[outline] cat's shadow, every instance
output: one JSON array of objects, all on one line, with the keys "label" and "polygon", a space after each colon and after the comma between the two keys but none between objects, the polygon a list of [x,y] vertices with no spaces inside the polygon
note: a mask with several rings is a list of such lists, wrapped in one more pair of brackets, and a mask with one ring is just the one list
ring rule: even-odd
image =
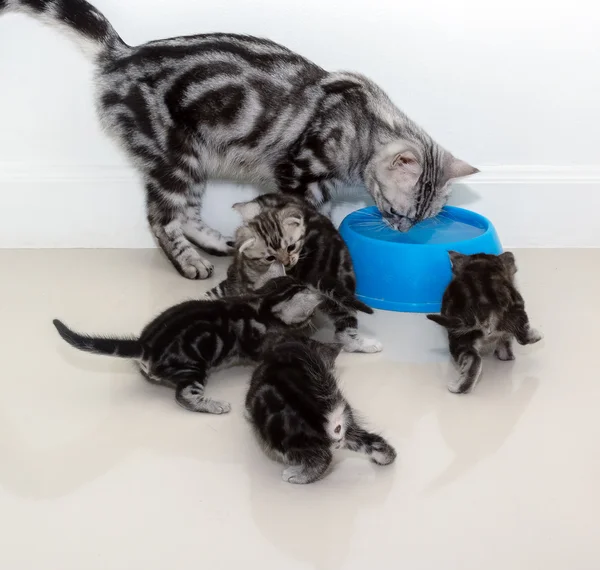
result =
[{"label": "cat's shadow", "polygon": [[347,452],[339,452],[335,455],[333,464],[325,478],[309,485],[295,485],[281,481],[282,465],[261,457],[262,451],[256,446],[249,447],[247,463],[258,467],[249,471],[251,509],[254,522],[265,539],[295,561],[302,561],[317,569],[329,569],[342,567],[347,556],[355,533],[356,517],[370,511],[375,512],[386,500],[393,487],[398,463],[383,467],[374,465],[364,456]]}]

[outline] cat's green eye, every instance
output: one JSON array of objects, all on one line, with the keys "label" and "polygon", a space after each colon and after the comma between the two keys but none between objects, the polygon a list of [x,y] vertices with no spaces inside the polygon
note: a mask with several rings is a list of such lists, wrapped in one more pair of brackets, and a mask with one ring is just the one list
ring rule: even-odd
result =
[{"label": "cat's green eye", "polygon": [[274,255],[270,255],[265,258],[267,262],[268,261],[271,262],[275,260],[275,256]]}]

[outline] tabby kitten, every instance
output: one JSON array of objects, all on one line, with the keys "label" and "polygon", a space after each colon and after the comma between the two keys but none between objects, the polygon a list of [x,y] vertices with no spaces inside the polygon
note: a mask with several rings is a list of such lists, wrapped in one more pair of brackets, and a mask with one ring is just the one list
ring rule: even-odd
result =
[{"label": "tabby kitten", "polygon": [[493,351],[498,359],[506,361],[513,360],[512,341],[514,337],[522,345],[533,344],[541,340],[542,335],[530,326],[523,299],[514,283],[514,276],[517,270],[513,253],[507,252],[498,256],[485,254],[465,255],[450,250],[453,277],[443,296],[441,315],[429,314],[427,318],[447,328],[451,355],[459,367],[460,374],[458,379],[448,384],[448,389],[455,393],[465,393],[471,390],[479,379],[482,368],[481,354]]},{"label": "tabby kitten", "polygon": [[253,295],[213,301],[200,300],[183,302],[166,310],[147,325],[137,339],[120,339],[82,335],[72,331],[59,320],[52,321],[63,339],[79,350],[136,360],[143,376],[151,382],[174,387],[176,391],[176,401],[188,410],[218,414],[230,412],[230,403],[205,398],[204,391],[208,375],[213,370],[237,364],[247,360],[256,360],[267,332],[289,329],[298,329],[306,326],[321,301],[321,295],[298,283],[292,277],[282,277],[271,281]]},{"label": "tabby kitten", "polygon": [[344,241],[331,221],[312,206],[295,197],[281,194],[266,194],[248,202],[235,204],[234,208],[240,212],[246,223],[236,232],[237,253],[224,281],[208,293],[210,297],[233,295],[254,290],[275,275],[289,274],[302,282],[316,287],[329,296],[319,309],[330,317],[335,327],[336,341],[342,343],[348,352],[378,352],[383,348],[379,341],[360,335],[357,330],[358,322],[353,308],[372,315],[373,310],[355,298],[356,282],[351,257]]},{"label": "tabby kitten", "polygon": [[316,204],[328,202],[336,188],[342,185],[365,185],[389,223],[404,232],[421,219],[435,216],[446,202],[452,180],[478,172],[474,167],[453,157],[394,105],[378,86],[358,73],[330,72],[272,41],[243,35],[213,33],[155,41],[136,47],[127,46],[105,17],[85,0],[0,0],[0,14],[8,10],[27,13],[64,31],[79,44],[95,65],[96,106],[103,125],[121,144],[141,174],[145,184],[149,225],[161,248],[179,272],[189,279],[204,279],[212,273],[214,266],[197,252],[195,245],[214,255],[230,253],[225,238],[201,219],[200,204],[208,178],[230,178],[251,182],[267,189],[293,193]]},{"label": "tabby kitten", "polygon": [[393,462],[396,456],[394,448],[383,438],[362,428],[355,418],[355,413],[339,389],[334,372],[335,360],[341,349],[340,345],[323,344],[311,339],[294,338],[288,335],[269,339],[264,348],[261,362],[253,374],[246,400],[247,416],[261,444],[268,455],[288,465],[283,472],[282,480],[292,483],[310,483],[323,477],[330,466],[333,449],[347,449],[367,454],[373,463],[387,465]]}]

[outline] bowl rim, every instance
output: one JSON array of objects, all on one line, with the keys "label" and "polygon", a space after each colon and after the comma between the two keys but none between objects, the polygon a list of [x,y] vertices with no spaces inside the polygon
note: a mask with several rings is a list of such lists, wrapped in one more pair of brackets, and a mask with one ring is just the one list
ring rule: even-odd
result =
[{"label": "bowl rim", "polygon": [[352,216],[360,212],[373,211],[380,212],[376,205],[372,205],[353,211],[345,217],[340,225],[340,231],[343,225],[346,225],[345,231],[348,231],[362,239],[371,241],[391,247],[397,248],[402,247],[410,248],[419,247],[424,247],[448,250],[452,250],[454,246],[458,246],[468,243],[473,244],[483,239],[487,239],[494,230],[492,222],[484,216],[471,210],[455,206],[447,205],[442,208],[442,211],[451,212],[459,214],[463,221],[477,221],[484,224],[484,233],[472,238],[444,243],[418,243],[396,242],[378,239],[358,232],[350,226]]}]

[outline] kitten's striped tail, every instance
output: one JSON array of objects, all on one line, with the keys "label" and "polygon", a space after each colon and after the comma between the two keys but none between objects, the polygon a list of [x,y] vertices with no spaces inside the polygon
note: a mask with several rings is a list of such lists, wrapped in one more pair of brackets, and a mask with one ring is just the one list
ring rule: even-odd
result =
[{"label": "kitten's striped tail", "polygon": [[123,358],[136,359],[142,358],[143,354],[143,347],[139,340],[111,338],[95,337],[84,335],[74,332],[58,319],[54,319],[53,323],[61,337],[69,344],[77,349],[98,354],[109,355]]},{"label": "kitten's striped tail", "polygon": [[28,14],[62,31],[75,40],[84,53],[93,59],[109,51],[128,48],[103,14],[85,0],[0,0],[0,15],[6,12],[19,12]]}]

